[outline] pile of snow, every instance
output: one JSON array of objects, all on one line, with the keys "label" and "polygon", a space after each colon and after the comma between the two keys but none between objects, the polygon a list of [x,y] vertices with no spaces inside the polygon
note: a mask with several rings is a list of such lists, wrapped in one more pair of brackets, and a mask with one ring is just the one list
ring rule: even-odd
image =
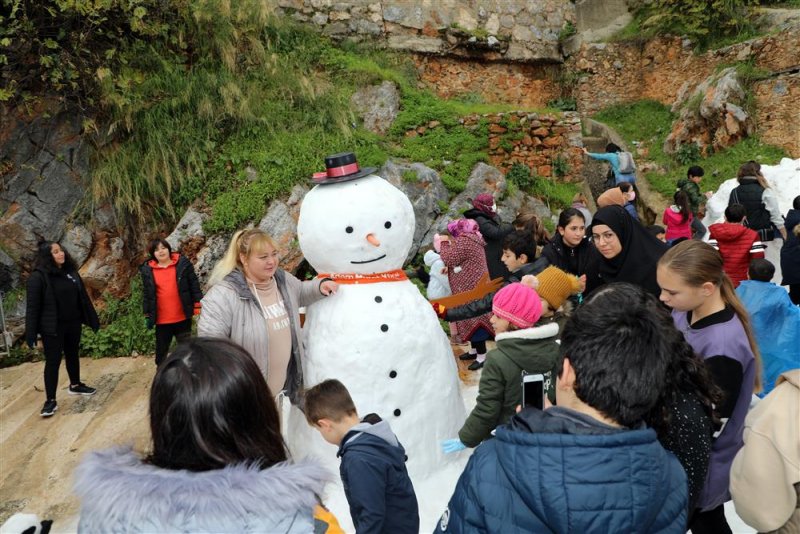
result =
[{"label": "pile of snow", "polygon": [[[796,159],[783,158],[778,165],[761,165],[762,173],[777,196],[781,214],[785,216],[788,210],[792,208],[793,199],[800,194],[800,158]],[[737,179],[733,178],[725,181],[708,201],[706,207],[706,215],[702,223],[707,227],[712,224],[724,221],[724,212],[728,204],[730,193],[738,184]],[[782,276],[780,266],[780,252],[783,242],[779,237],[772,241],[767,243],[766,258],[776,266],[776,272],[772,282],[780,284]]]}]

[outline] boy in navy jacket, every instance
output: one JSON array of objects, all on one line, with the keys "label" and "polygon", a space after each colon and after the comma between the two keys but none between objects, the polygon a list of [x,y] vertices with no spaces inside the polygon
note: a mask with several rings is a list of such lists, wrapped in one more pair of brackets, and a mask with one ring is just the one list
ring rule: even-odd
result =
[{"label": "boy in navy jacket", "polygon": [[357,534],[378,533],[419,533],[419,515],[417,499],[405,465],[405,451],[387,422],[372,412],[360,420],[349,392],[339,380],[326,380],[305,392],[305,415],[309,424],[317,429],[328,443],[340,446],[337,456],[341,458],[340,473],[354,526]]}]

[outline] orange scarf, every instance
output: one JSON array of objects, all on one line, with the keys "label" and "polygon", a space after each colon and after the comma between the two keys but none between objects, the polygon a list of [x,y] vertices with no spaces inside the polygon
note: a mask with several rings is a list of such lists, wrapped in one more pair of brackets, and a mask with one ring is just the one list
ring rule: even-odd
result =
[{"label": "orange scarf", "polygon": [[366,284],[384,282],[395,282],[409,280],[402,268],[390,271],[369,274],[349,273],[344,273],[318,274],[316,278],[325,279],[330,279],[339,284]]}]

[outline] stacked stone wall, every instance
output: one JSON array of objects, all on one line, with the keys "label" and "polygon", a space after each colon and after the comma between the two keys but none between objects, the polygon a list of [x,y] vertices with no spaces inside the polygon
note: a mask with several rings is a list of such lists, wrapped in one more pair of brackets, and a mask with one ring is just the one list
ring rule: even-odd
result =
[{"label": "stacked stone wall", "polygon": [[[514,164],[525,164],[538,176],[555,178],[569,182],[581,181],[583,164],[580,116],[574,112],[567,112],[555,114],[519,111],[515,112],[470,115],[461,119],[465,128],[475,128],[482,121],[486,121],[488,126],[489,163],[506,173]],[[428,124],[419,126],[406,132],[407,136],[423,136],[431,130],[442,126],[436,120]]]},{"label": "stacked stone wall", "polygon": [[378,0],[277,0],[283,12],[299,21],[313,24],[325,34],[335,38],[381,39],[391,48],[413,52],[456,55],[503,61],[538,61],[561,62],[562,56],[559,47],[559,34],[567,23],[575,24],[575,5],[569,0],[541,0],[533,2],[498,0]]}]

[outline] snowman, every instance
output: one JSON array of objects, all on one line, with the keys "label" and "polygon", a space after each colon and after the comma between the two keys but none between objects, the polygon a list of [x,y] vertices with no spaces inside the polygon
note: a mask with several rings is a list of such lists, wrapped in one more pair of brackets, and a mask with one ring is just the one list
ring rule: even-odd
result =
[{"label": "snowman", "polygon": [[[303,199],[297,228],[300,247],[309,264],[323,277],[333,278],[340,286],[335,297],[318,302],[308,309],[304,327],[305,339],[304,379],[307,388],[329,378],[338,379],[347,387],[361,416],[374,412],[388,422],[407,452],[407,466],[418,493],[422,479],[436,477],[438,472],[449,467],[456,477],[466,459],[457,455],[443,455],[440,446],[442,440],[456,436],[465,418],[465,411],[459,388],[458,372],[449,343],[430,304],[404,274],[402,266],[412,243],[415,221],[411,202],[401,191],[382,178],[373,174],[374,168],[360,169],[352,152],[326,157],[327,172],[314,174],[316,185]],[[336,449],[322,440],[316,431],[304,432],[300,427],[307,426],[303,420],[290,425],[288,440],[294,457],[313,455],[338,472]],[[455,484],[455,477],[444,476],[453,479],[445,490],[444,502],[435,513],[440,514]]]}]

